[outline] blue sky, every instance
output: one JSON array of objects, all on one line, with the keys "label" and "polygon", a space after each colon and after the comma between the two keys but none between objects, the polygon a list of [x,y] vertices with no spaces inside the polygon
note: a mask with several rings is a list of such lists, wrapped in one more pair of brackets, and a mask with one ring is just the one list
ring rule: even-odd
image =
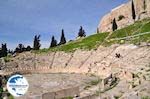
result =
[{"label": "blue sky", "polygon": [[101,18],[113,8],[119,5],[128,1],[129,0],[0,0],[0,43],[7,43],[8,47],[8,48],[12,49],[16,47],[19,43],[23,43],[25,45],[32,45],[34,35],[39,34],[41,34],[41,40],[42,48],[44,48],[49,47],[51,39],[51,36],[54,35],[59,42],[61,31],[62,27],[65,31],[65,35],[67,40],[72,40],[76,38],[79,28],[82,25],[85,30],[87,35],[91,35],[95,32]]}]

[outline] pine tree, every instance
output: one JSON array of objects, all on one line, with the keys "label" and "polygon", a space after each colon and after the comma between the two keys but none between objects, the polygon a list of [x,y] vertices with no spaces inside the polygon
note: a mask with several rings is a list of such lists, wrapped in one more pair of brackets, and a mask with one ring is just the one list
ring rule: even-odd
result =
[{"label": "pine tree", "polygon": [[80,26],[79,33],[78,32],[78,37],[85,37],[86,35],[84,29],[83,30],[82,26]]},{"label": "pine tree", "polygon": [[51,44],[50,47],[54,47],[57,46],[57,39],[56,41],[54,36],[52,36]]},{"label": "pine tree", "polygon": [[23,44],[19,44],[18,47],[20,51],[20,53],[24,51],[24,47],[25,48]]},{"label": "pine tree", "polygon": [[34,38],[34,42],[33,47],[34,50],[39,50],[41,45],[40,42],[40,35],[37,36],[37,34]]},{"label": "pine tree", "polygon": [[133,0],[132,1],[131,7],[132,9],[132,19],[134,19],[135,21],[136,17],[136,16],[134,4]]},{"label": "pine tree", "polygon": [[116,30],[118,26],[117,27],[116,19],[114,17],[112,24],[112,30],[115,31]]},{"label": "pine tree", "polygon": [[60,41],[59,45],[65,44],[66,43],[66,39],[64,35],[64,30],[62,28],[62,32]]},{"label": "pine tree", "polygon": [[23,44],[18,44],[18,45],[15,50],[16,53],[23,53],[21,52],[26,51],[25,48]]}]

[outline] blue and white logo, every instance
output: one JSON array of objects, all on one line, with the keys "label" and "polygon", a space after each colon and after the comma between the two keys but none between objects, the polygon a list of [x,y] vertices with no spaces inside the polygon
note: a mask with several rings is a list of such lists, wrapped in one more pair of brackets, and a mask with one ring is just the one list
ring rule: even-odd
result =
[{"label": "blue and white logo", "polygon": [[12,76],[8,79],[7,84],[7,86],[8,92],[14,96],[15,97],[19,97],[23,95],[27,92],[29,85],[25,77],[24,77],[21,75],[17,74]]}]

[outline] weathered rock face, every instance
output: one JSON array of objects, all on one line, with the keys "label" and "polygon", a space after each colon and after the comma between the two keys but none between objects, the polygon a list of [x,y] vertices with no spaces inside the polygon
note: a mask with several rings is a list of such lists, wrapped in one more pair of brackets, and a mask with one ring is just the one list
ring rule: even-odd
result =
[{"label": "weathered rock face", "polygon": [[[111,10],[111,12],[104,16],[101,21],[98,27],[99,31],[102,32],[108,32],[112,31],[112,22],[115,17],[116,21],[116,22],[118,26],[118,30],[119,29],[134,23],[134,21],[132,17],[132,1],[129,1],[129,2]],[[136,19],[136,21],[139,20],[149,17],[150,17],[150,0],[133,0],[134,6],[136,17],[135,21]]]}]

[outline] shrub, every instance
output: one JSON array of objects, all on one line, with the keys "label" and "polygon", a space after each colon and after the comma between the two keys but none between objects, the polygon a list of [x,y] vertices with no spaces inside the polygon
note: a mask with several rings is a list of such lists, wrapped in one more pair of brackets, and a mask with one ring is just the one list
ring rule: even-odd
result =
[{"label": "shrub", "polygon": [[98,85],[96,84],[100,83],[101,80],[99,79],[97,80],[93,80],[89,83],[92,85]]},{"label": "shrub", "polygon": [[121,15],[118,17],[118,21],[119,21],[125,18],[123,15]]}]

